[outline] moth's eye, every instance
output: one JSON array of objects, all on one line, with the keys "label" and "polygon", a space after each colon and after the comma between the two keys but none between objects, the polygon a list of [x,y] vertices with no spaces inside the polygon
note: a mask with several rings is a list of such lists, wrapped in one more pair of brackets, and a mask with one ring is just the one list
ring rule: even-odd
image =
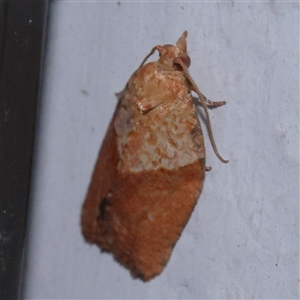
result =
[{"label": "moth's eye", "polygon": [[187,54],[183,53],[184,54],[180,54],[179,56],[182,61],[187,68],[190,66],[191,62],[190,58]]}]

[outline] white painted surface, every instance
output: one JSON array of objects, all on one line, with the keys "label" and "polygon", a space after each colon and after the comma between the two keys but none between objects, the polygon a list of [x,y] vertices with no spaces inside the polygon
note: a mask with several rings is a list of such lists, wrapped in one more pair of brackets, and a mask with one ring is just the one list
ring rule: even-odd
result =
[{"label": "white painted surface", "polygon": [[[41,105],[30,233],[25,279],[25,298],[32,299],[145,299],[201,299],[295,299],[299,297],[298,217],[299,183],[299,29],[298,24],[299,4],[290,2],[143,2],[76,2],[66,1],[51,3],[50,28],[44,77],[44,91]],[[214,154],[207,139],[207,164],[214,168],[207,174],[204,190],[191,218],[175,248],[171,259],[161,276],[147,283],[132,279],[127,270],[114,261],[111,255],[100,252],[98,248],[84,243],[80,228],[80,212],[100,145],[116,104],[114,93],[122,90],[129,77],[152,47],[157,44],[174,43],[186,28],[189,32],[188,49],[192,62],[190,72],[203,93],[212,100],[227,100],[227,106],[211,111],[212,125],[217,145],[222,155],[231,161],[227,164],[220,163]]]}]

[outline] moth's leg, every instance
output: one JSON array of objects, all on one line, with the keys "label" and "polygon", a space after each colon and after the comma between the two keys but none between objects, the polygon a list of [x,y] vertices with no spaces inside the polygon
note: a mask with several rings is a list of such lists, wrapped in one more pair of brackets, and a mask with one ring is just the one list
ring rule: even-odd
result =
[{"label": "moth's leg", "polygon": [[205,166],[205,171],[209,171],[213,168],[211,166]]},{"label": "moth's leg", "polygon": [[222,106],[226,104],[226,101],[212,101],[208,99],[206,99],[206,102],[209,108],[216,108]]},{"label": "moth's leg", "polygon": [[[222,106],[226,104],[226,101],[214,101],[207,99],[202,93],[201,96],[202,96],[205,103],[207,104],[208,108],[212,109],[215,108]],[[198,98],[193,96],[192,98],[194,103],[197,105],[201,105],[202,107],[201,102]]]},{"label": "moth's leg", "polygon": [[[207,100],[205,96],[201,93],[196,84],[188,72],[187,68],[183,62],[184,61],[181,61],[180,57],[176,57],[175,59],[174,57],[174,63],[176,63],[180,65],[182,69],[183,74],[186,78],[190,85],[192,90],[197,94],[199,98],[199,102],[200,102],[205,114],[206,118],[206,123],[210,140],[214,151],[216,155],[220,160],[222,162],[227,164],[228,160],[223,159],[221,155],[219,153],[216,145],[214,139],[211,126],[210,119],[208,111]],[[219,106],[223,105],[227,102],[223,101],[221,102],[216,106]],[[212,100],[211,103],[213,103]]]}]

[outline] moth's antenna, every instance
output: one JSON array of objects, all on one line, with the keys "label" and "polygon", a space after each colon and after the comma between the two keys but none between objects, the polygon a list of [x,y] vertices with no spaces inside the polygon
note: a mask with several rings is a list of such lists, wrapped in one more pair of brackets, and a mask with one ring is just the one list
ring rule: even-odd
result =
[{"label": "moth's antenna", "polygon": [[155,50],[157,50],[157,47],[156,46],[154,47],[153,48],[150,52],[144,59],[139,67],[139,70],[141,68],[150,56],[154,54]]},{"label": "moth's antenna", "polygon": [[[153,54],[157,49],[156,45],[144,59],[138,69],[133,73],[131,77],[140,69],[151,55],[153,55]],[[129,81],[128,81],[125,86],[123,90],[121,92],[117,93],[116,94],[117,98],[120,100],[124,94],[124,93],[128,87],[128,85]]]},{"label": "moth's antenna", "polygon": [[[212,131],[210,119],[207,106],[208,101],[209,105],[213,105],[213,102],[207,99],[206,98],[199,90],[196,84],[188,72],[187,68],[181,60],[180,58],[174,58],[174,63],[178,64],[182,67],[184,75],[191,84],[193,89],[199,97],[199,101],[203,108],[205,113],[206,119],[206,123],[209,136],[211,143],[212,146],[216,156],[218,157],[221,162],[226,163],[229,161],[224,159],[223,159],[221,155],[219,154],[214,138]],[[227,102],[218,102],[217,106],[223,105]]]}]

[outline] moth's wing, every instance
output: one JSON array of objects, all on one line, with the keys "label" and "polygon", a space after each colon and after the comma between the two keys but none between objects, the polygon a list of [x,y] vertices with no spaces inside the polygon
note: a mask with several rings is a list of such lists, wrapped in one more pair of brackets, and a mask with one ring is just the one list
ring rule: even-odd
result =
[{"label": "moth's wing", "polygon": [[[200,159],[191,164],[173,169],[160,168],[156,170],[149,170],[138,172],[132,172],[122,173],[118,171],[120,160],[117,143],[117,137],[114,124],[122,104],[120,100],[115,114],[110,124],[97,161],[88,193],[83,207],[82,218],[82,230],[86,240],[91,243],[97,243],[101,248],[112,252],[119,261],[132,271],[132,275],[140,277],[144,280],[148,280],[161,273],[161,272],[171,256],[172,250],[178,239],[192,212],[203,186],[205,167],[205,160]],[[141,135],[145,135],[144,131],[137,131]],[[201,128],[196,131],[201,135]],[[190,117],[195,119],[195,114]]]},{"label": "moth's wing", "polygon": [[110,250],[113,252],[117,259],[130,269],[133,275],[141,277],[144,280],[148,280],[161,273],[171,255],[174,246],[179,238],[184,227],[188,221],[201,191],[204,178],[204,172],[200,161],[175,170],[167,170],[161,169],[154,171],[142,172],[128,176],[122,181],[119,182],[119,187],[114,193],[114,201],[107,216],[107,222],[102,225],[106,233],[111,237],[112,244]]},{"label": "moth's wing", "polygon": [[105,212],[105,203],[109,200],[106,200],[112,186],[116,177],[118,161],[118,153],[116,143],[116,137],[114,127],[114,120],[119,110],[121,104],[120,100],[107,130],[106,135],[102,144],[94,170],[88,192],[83,206],[81,219],[82,231],[87,242],[96,243],[103,247],[100,243],[101,239],[101,228],[99,227],[98,220]]}]

